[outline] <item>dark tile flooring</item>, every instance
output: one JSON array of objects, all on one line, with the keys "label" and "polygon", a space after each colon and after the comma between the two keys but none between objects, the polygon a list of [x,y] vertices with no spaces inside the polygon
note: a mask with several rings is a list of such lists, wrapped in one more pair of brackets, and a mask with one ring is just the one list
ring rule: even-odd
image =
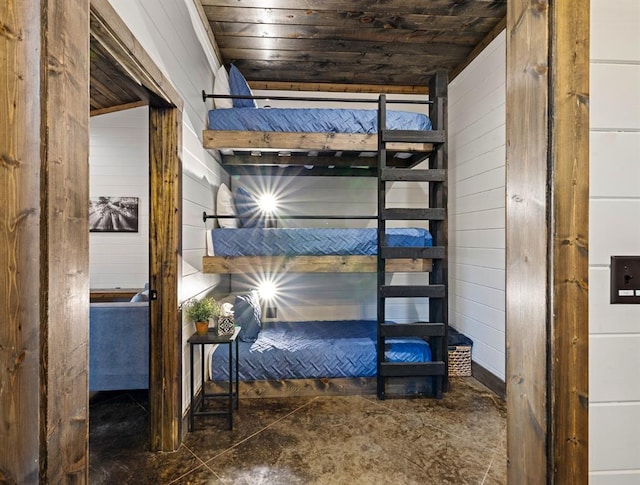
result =
[{"label": "dark tile flooring", "polygon": [[99,484],[427,484],[506,484],[506,405],[502,400],[472,378],[453,378],[450,390],[441,401],[427,398],[377,400],[375,396],[314,397],[241,399],[239,409],[234,417],[234,430],[229,432],[225,417],[200,417],[177,451],[168,453],[148,452],[148,432],[147,397],[145,392],[100,393],[92,398],[90,409],[90,484]]}]

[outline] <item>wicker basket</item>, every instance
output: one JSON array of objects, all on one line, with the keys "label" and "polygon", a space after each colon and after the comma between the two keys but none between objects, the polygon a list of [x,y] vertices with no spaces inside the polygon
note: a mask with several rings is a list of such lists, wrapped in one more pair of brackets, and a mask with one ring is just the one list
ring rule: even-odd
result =
[{"label": "wicker basket", "polygon": [[457,377],[470,376],[472,375],[471,366],[471,346],[461,345],[456,346],[449,346],[448,351],[448,372],[450,377]]}]

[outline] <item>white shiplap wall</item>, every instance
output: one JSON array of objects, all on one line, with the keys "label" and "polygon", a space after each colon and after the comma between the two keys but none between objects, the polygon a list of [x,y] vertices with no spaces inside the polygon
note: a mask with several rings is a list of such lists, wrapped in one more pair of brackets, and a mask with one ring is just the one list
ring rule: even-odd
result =
[{"label": "white shiplap wall", "polygon": [[451,326],[473,339],[472,360],[501,379],[505,379],[505,199],[505,76],[506,58],[504,31],[459,75],[449,84],[449,321]]},{"label": "white shiplap wall", "polygon": [[149,138],[148,107],[141,107],[92,117],[90,121],[90,197],[109,196],[130,196],[139,198],[139,229],[137,233],[90,233],[90,276],[91,288],[142,288],[148,280],[149,194],[148,184]]},{"label": "white shiplap wall", "polygon": [[640,113],[640,3],[636,0],[591,0],[590,137],[590,227],[589,277],[590,361],[589,457],[590,483],[594,485],[628,485],[640,483],[640,324],[640,305],[610,305],[609,300],[610,256],[615,255],[640,255]]},{"label": "white shiplap wall", "polygon": [[[205,227],[201,217],[204,210],[210,213],[214,212],[214,195],[220,183],[229,179],[210,153],[202,148],[201,133],[205,126],[207,107],[200,95],[202,90],[211,90],[213,83],[213,72],[216,62],[211,57],[210,49],[204,50],[198,38],[190,12],[191,0],[110,0],[111,4],[143,47],[174,86],[184,101],[182,141],[183,191],[182,277],[180,281],[180,300],[183,301],[193,296],[200,297],[210,291],[222,281],[218,275],[206,275],[201,272],[202,257],[205,253]],[[183,410],[188,406],[190,377],[189,350],[186,340],[193,332],[193,323],[183,321],[183,390],[182,394]],[[195,381],[199,382],[198,374]]]}]

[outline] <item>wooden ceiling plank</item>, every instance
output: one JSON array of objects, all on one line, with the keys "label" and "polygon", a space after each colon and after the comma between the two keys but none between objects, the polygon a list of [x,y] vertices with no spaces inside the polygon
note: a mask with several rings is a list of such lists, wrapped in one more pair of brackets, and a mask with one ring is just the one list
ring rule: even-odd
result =
[{"label": "wooden ceiling plank", "polygon": [[[221,50],[232,48],[254,50],[307,51],[358,52],[376,52],[389,55],[398,54],[413,55],[427,51],[423,48],[417,48],[415,44],[407,43],[400,43],[396,44],[382,41],[361,40],[355,39],[344,40],[289,38],[248,37],[218,34],[217,41]],[[466,56],[470,50],[469,46],[432,40],[429,45],[431,54],[436,53],[440,56],[457,58]]]},{"label": "wooden ceiling plank", "polygon": [[[366,40],[384,42],[411,43],[414,47],[436,41],[473,47],[485,36],[486,32],[479,29],[472,31],[466,31],[444,25],[436,26],[428,30],[423,30],[376,28],[363,28],[359,26],[352,26],[348,28],[341,26],[333,26],[315,25],[309,26],[287,25],[278,24],[272,25],[244,23],[209,22],[216,36],[231,35],[250,37],[283,38],[313,38],[325,40],[340,40],[344,41],[357,40]],[[486,30],[490,30],[498,21],[489,23]]]},{"label": "wooden ceiling plank", "polygon": [[413,54],[390,54],[373,51],[364,53],[356,52],[335,52],[328,50],[311,54],[307,51],[256,50],[252,49],[234,49],[226,48],[222,50],[224,58],[234,60],[276,61],[297,62],[307,62],[311,59],[315,62],[323,62],[371,64],[382,64],[393,63],[395,67],[413,66],[417,64],[441,62],[446,62],[451,59],[442,55],[418,52]]},{"label": "wooden ceiling plank", "polygon": [[461,30],[470,30],[481,28],[486,31],[485,24],[494,24],[501,18],[492,16],[499,12],[493,11],[491,16],[467,16],[460,14],[452,16],[445,12],[440,12],[436,15],[430,14],[415,14],[403,12],[394,12],[384,11],[376,12],[369,9],[363,11],[342,9],[338,10],[282,9],[260,8],[215,7],[205,7],[204,11],[209,21],[232,23],[248,23],[264,25],[269,24],[291,25],[334,26],[339,25],[346,29],[355,28],[375,28],[417,30],[430,30],[442,28],[457,28]]},{"label": "wooden ceiling plank", "polygon": [[[447,15],[492,16],[505,16],[507,0],[481,0],[462,2],[458,2],[450,0],[431,0],[427,3],[423,0],[393,0],[389,1],[353,0],[348,3],[349,10],[358,11],[391,12],[400,12],[406,14]],[[345,2],[341,0],[270,0],[267,5],[260,5],[268,2],[251,0],[201,0],[204,9],[213,8],[236,7],[245,8],[296,9],[324,11],[337,11],[345,9]]]},{"label": "wooden ceiling plank", "polygon": [[304,69],[292,69],[291,63],[278,63],[272,62],[266,69],[263,64],[255,63],[248,64],[237,62],[237,66],[243,73],[247,79],[259,79],[263,81],[290,82],[305,82],[311,79],[317,79],[325,83],[354,84],[385,85],[427,85],[431,73],[440,70],[449,70],[450,66],[440,64],[416,66],[416,68],[399,71],[389,68],[386,72],[380,69],[384,66],[364,67],[360,66],[357,70],[348,65],[320,64],[305,65]]}]

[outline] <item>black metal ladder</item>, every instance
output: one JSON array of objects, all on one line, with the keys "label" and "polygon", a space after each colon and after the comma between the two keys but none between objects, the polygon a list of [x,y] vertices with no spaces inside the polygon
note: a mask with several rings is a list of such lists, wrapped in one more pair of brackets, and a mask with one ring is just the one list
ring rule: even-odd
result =
[{"label": "black metal ladder", "polygon": [[[381,94],[379,102],[378,135],[378,209],[377,314],[378,328],[377,351],[377,394],[380,399],[386,398],[387,378],[429,378],[431,394],[439,399],[448,386],[447,363],[448,348],[447,339],[447,291],[446,232],[447,218],[446,203],[447,161],[445,125],[446,119],[446,74],[438,74],[429,87],[435,101],[430,111],[433,131],[386,130],[386,97]],[[386,222],[399,220],[427,220],[433,240],[433,247],[391,247],[386,245]],[[387,184],[394,181],[417,182],[427,182],[429,186],[429,203],[427,208],[386,208]],[[395,258],[421,259],[429,257],[432,261],[431,271],[424,275],[425,285],[388,285],[386,260]],[[431,362],[387,362],[385,355],[386,339],[394,337],[421,337],[429,342],[432,355]],[[387,144],[394,142],[432,144],[433,148],[428,157],[428,168],[404,168],[388,167]],[[429,316],[422,321],[399,324],[386,322],[386,300],[393,298],[429,298]],[[438,96],[438,90],[445,85],[444,96]]]}]

